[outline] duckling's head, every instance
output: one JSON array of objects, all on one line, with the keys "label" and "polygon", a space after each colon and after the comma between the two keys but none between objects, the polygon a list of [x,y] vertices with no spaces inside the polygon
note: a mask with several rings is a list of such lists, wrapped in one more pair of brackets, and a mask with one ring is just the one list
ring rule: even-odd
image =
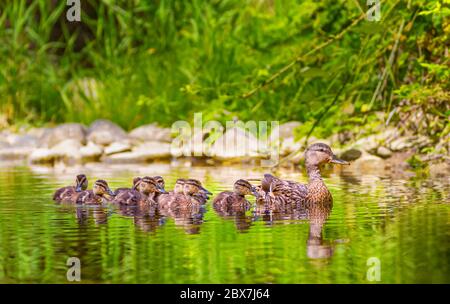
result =
[{"label": "duckling's head", "polygon": [[166,192],[163,187],[160,186],[155,178],[146,176],[145,178],[144,176],[138,186],[138,190],[143,193],[145,194],[154,193],[164,193]]},{"label": "duckling's head", "polygon": [[177,180],[174,187],[174,192],[177,193],[183,193],[184,186],[185,180],[186,179],[178,179]]},{"label": "duckling's head", "polygon": [[187,179],[184,181],[183,188],[183,193],[186,195],[192,196],[196,194],[200,194],[211,193],[205,189],[198,180],[194,179]]},{"label": "duckling's head", "polygon": [[88,181],[86,175],[82,174],[78,175],[77,174],[76,181],[76,189],[75,187],[76,192],[80,192],[86,190],[88,186]]},{"label": "duckling's head", "polygon": [[234,192],[238,194],[243,196],[248,195],[254,195],[257,199],[259,196],[259,194],[256,188],[252,185],[246,180],[242,179],[240,179],[236,181],[234,185]]},{"label": "duckling's head", "polygon": [[103,195],[110,196],[114,196],[114,194],[110,188],[105,180],[97,180],[94,184],[93,189],[93,193],[100,196],[105,196]]},{"label": "duckling's head", "polygon": [[331,163],[343,165],[347,165],[351,164],[346,161],[340,159],[334,154],[329,146],[323,143],[315,143],[307,148],[305,155],[305,162],[308,167],[308,165],[317,166],[326,163]]},{"label": "duckling's head", "polygon": [[[200,181],[196,179],[187,179],[186,181],[185,179],[185,184],[187,183],[196,187],[197,189],[195,193],[199,193],[203,196],[207,198],[208,198],[208,195],[212,195],[212,193],[203,187]],[[185,194],[187,193],[184,190]],[[188,187],[189,189],[189,186]]]},{"label": "duckling's head", "polygon": [[165,182],[162,176],[154,176],[154,178],[158,184],[162,189],[165,189]]},{"label": "duckling's head", "polygon": [[132,189],[135,190],[136,190],[142,180],[142,178],[140,177],[136,177],[134,178],[133,179],[133,185]]}]

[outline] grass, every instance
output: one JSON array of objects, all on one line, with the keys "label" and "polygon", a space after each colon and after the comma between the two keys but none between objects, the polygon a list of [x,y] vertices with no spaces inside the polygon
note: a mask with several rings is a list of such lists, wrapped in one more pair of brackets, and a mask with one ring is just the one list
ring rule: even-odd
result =
[{"label": "grass", "polygon": [[[294,65],[274,81],[248,98],[240,97],[264,82],[300,54],[304,54],[341,32],[366,9],[365,1],[293,1],[239,0],[143,1],[82,1],[81,23],[68,22],[65,18],[67,7],[64,1],[33,0],[3,1],[0,5],[0,109],[9,124],[28,122],[35,124],[74,121],[89,123],[98,118],[110,119],[128,129],[153,121],[169,127],[176,120],[192,120],[194,112],[202,112],[204,119],[230,120],[236,117],[243,120],[298,120],[309,126],[316,124],[313,135],[326,136],[336,132],[347,131],[357,134],[375,128],[386,120],[392,110],[399,106],[399,113],[411,111],[410,106],[415,103],[420,92],[440,92],[425,112],[441,121],[432,131],[442,137],[448,110],[448,58],[444,42],[449,38],[448,1],[382,1],[381,22],[369,22],[364,20],[338,40]],[[390,122],[395,125],[401,120],[401,115],[394,115]],[[345,79],[351,80],[336,99]],[[403,23],[402,35],[396,34]],[[304,128],[300,132],[305,135],[310,129]],[[428,105],[426,97],[418,101]],[[414,128],[406,123],[403,128]]]}]

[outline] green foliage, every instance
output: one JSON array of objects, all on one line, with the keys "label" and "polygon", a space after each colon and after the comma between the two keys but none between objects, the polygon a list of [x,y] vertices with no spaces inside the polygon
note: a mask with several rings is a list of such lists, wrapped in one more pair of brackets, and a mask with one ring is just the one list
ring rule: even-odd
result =
[{"label": "green foliage", "polygon": [[[339,131],[359,130],[373,121],[377,111],[385,113],[384,120],[395,106],[409,112],[409,106],[416,102],[425,103],[426,98],[415,99],[415,95],[440,94],[432,97],[439,100],[428,114],[447,112],[449,71],[445,43],[449,39],[448,1],[382,1],[381,6],[381,22],[370,22],[364,19],[340,39],[308,56],[250,97],[240,97],[265,81],[285,65],[338,34],[367,9],[365,1],[296,1],[292,0],[274,1],[202,0],[180,1],[83,1],[80,23],[65,20],[67,7],[64,1],[8,1],[0,3],[0,110],[10,123],[78,121],[88,123],[97,118],[109,118],[129,129],[144,123],[155,122],[169,126],[178,119],[191,120],[194,112],[202,112],[204,119],[229,120],[236,117],[242,120],[298,120],[311,127],[320,116],[321,121],[312,135],[326,136]],[[331,107],[331,103],[348,77],[349,82]],[[396,35],[403,21],[405,26],[401,35]],[[300,133],[305,134],[310,130],[303,128]],[[401,119],[397,114],[391,122]],[[441,123],[445,117],[438,115]],[[391,52],[394,60],[390,63]]]}]

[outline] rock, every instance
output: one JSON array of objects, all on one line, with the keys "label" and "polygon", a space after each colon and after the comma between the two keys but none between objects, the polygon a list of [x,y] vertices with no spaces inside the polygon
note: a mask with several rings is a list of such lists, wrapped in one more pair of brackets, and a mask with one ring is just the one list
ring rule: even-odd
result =
[{"label": "rock", "polygon": [[14,160],[25,159],[33,152],[33,148],[27,147],[19,147],[3,146],[2,148],[2,143],[0,143],[0,160]]},{"label": "rock", "polygon": [[434,163],[430,164],[429,167],[428,166],[430,176],[434,178],[446,177],[448,176],[448,172],[450,172],[450,162],[448,161],[440,161],[442,162]]},{"label": "rock", "polygon": [[296,142],[294,139],[294,137],[287,137],[282,140],[280,150],[280,154],[284,156],[292,153],[301,149],[302,144],[300,142]]},{"label": "rock", "polygon": [[33,136],[37,138],[41,138],[49,129],[50,128],[31,128],[25,133],[28,135]]},{"label": "rock", "polygon": [[37,147],[38,143],[38,138],[34,136],[30,135],[23,135],[11,134],[5,138],[7,139],[7,140],[9,144],[13,147],[27,147],[32,148]]},{"label": "rock", "polygon": [[360,149],[351,148],[339,154],[341,159],[348,161],[353,161],[359,159],[362,155],[362,151],[358,150]]},{"label": "rock", "polygon": [[285,138],[294,137],[294,129],[302,125],[300,122],[294,121],[292,121],[279,125],[278,129],[276,129],[272,130],[270,138],[272,139],[270,140],[275,140],[279,138]]},{"label": "rock", "polygon": [[401,137],[392,141],[389,146],[390,150],[395,151],[401,151],[406,149],[412,147],[414,143],[413,142],[411,137]]},{"label": "rock", "polygon": [[377,148],[382,144],[388,142],[398,134],[398,130],[391,128],[385,130],[378,134],[374,134],[369,136],[358,139],[355,143],[350,146],[354,148],[366,151],[372,153],[376,153]]},{"label": "rock", "polygon": [[129,142],[115,142],[111,144],[104,149],[104,153],[107,155],[110,155],[123,152],[127,152],[131,150],[131,146]]},{"label": "rock", "polygon": [[80,162],[81,160],[81,152],[80,154],[81,145],[77,140],[71,139],[67,139],[52,148],[52,151],[56,153],[55,154],[59,156],[58,159],[62,159],[64,162],[69,163]]},{"label": "rock", "polygon": [[376,155],[377,155],[383,158],[387,158],[391,156],[392,155],[392,151],[391,151],[387,148],[383,146],[381,146],[377,148]]},{"label": "rock", "polygon": [[32,163],[53,163],[57,161],[63,161],[68,164],[75,163],[81,161],[81,157],[80,150],[81,146],[80,142],[76,139],[66,139],[61,142],[50,149],[48,148],[41,148],[35,149],[30,155],[28,160]]},{"label": "rock", "polygon": [[158,159],[167,159],[171,157],[170,148],[170,143],[152,142],[147,142],[134,148],[131,152],[127,152],[119,153],[107,156],[103,158],[103,161],[110,163],[125,163],[146,162]]},{"label": "rock", "polygon": [[80,153],[82,161],[95,161],[99,160],[103,153],[103,150],[101,146],[97,145],[92,142],[88,142],[88,144],[87,145],[80,148]]},{"label": "rock", "polygon": [[168,142],[172,141],[171,133],[171,129],[158,127],[156,124],[147,124],[149,125],[144,125],[134,129],[129,133],[130,138],[140,141],[149,141]]},{"label": "rock", "polygon": [[52,163],[58,158],[60,158],[60,155],[55,152],[54,150],[47,148],[38,148],[33,151],[29,156],[29,161],[34,164],[41,163]]},{"label": "rock", "polygon": [[67,123],[58,126],[54,128],[46,130],[39,140],[38,146],[42,148],[51,148],[54,146],[67,139],[71,139],[83,144],[86,142],[86,129],[83,125],[76,123]]},{"label": "rock", "polygon": [[370,136],[358,139],[352,146],[352,148],[362,150],[369,152],[375,152],[379,144],[378,143],[377,136],[375,135],[370,135]]},{"label": "rock", "polygon": [[261,144],[255,136],[249,132],[237,127],[233,127],[225,132],[225,133],[215,141],[211,149],[211,156],[220,160],[230,160],[237,159],[256,158],[261,157],[260,153],[258,153],[258,148],[261,147]]},{"label": "rock", "polygon": [[360,172],[372,172],[383,171],[385,168],[385,161],[381,158],[370,154],[366,152],[363,152],[359,158],[352,162],[351,163],[351,168]]},{"label": "rock", "polygon": [[92,123],[88,130],[87,140],[99,145],[106,146],[111,144],[114,142],[125,142],[128,138],[126,132],[122,128],[110,121],[101,119]]}]

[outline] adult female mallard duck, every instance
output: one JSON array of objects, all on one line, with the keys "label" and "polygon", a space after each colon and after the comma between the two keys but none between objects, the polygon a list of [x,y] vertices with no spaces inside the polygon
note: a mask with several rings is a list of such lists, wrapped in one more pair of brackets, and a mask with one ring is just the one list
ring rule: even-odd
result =
[{"label": "adult female mallard duck", "polygon": [[94,183],[93,190],[86,190],[81,192],[78,196],[76,202],[77,204],[94,205],[98,205],[103,203],[110,199],[115,195],[109,187],[106,181],[102,180],[98,180]]},{"label": "adult female mallard duck", "polygon": [[228,191],[222,192],[214,198],[213,203],[214,208],[224,208],[241,207],[250,206],[250,203],[246,200],[245,195],[253,195],[257,198],[260,196],[256,188],[247,181],[243,179],[238,179],[234,184],[234,191]]},{"label": "adult female mallard duck", "polygon": [[301,184],[289,181],[285,181],[266,174],[261,184],[263,189],[270,187],[265,199],[269,207],[279,206],[283,206],[294,203],[296,204],[305,202],[310,203],[320,203],[332,201],[332,197],[321,176],[320,171],[320,166],[326,163],[330,163],[344,165],[348,165],[349,163],[336,157],[328,145],[321,143],[316,143],[307,148],[305,155],[305,164],[309,180],[307,184]]},{"label": "adult female mallard duck", "polygon": [[64,201],[69,202],[76,202],[76,200],[79,194],[82,191],[86,190],[88,186],[88,181],[86,175],[82,174],[76,176],[76,182],[75,186],[69,186],[61,188],[55,191],[54,195],[53,196],[53,200],[57,201],[58,202]]}]

